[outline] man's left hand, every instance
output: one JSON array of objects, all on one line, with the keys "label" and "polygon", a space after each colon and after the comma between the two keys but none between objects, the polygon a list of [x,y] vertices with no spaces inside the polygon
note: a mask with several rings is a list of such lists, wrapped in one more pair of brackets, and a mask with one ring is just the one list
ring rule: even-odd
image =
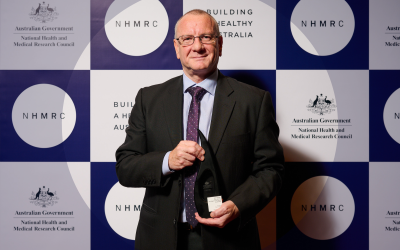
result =
[{"label": "man's left hand", "polygon": [[240,213],[237,207],[232,201],[229,200],[223,203],[222,203],[221,207],[220,207],[212,212],[210,216],[213,218],[204,218],[200,217],[198,213],[195,213],[195,217],[198,221],[199,223],[210,226],[221,228],[225,227],[228,223],[238,217]]}]

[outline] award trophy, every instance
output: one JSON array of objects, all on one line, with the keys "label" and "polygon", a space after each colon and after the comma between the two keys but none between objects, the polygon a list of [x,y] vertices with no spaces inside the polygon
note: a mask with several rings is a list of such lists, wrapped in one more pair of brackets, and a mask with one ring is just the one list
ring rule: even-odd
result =
[{"label": "award trophy", "polygon": [[205,152],[205,159],[200,164],[200,165],[195,183],[194,192],[194,198],[196,207],[200,217],[205,218],[210,218],[210,212],[214,210],[219,207],[222,202],[222,198],[219,190],[217,174],[216,169],[215,169],[217,165],[215,157],[208,142],[205,137],[199,129],[198,131],[201,141],[201,145]]}]

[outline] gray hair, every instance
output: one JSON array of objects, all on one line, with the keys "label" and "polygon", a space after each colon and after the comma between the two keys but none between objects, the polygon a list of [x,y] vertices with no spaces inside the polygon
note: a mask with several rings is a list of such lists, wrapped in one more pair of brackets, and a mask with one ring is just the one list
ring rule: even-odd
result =
[{"label": "gray hair", "polygon": [[174,37],[177,38],[177,28],[179,23],[183,17],[189,14],[196,15],[206,15],[210,17],[212,19],[213,23],[213,29],[215,33],[215,35],[219,36],[220,35],[219,28],[218,24],[214,17],[212,16],[207,12],[203,10],[199,9],[193,9],[184,14],[176,23],[175,28],[175,33]]}]

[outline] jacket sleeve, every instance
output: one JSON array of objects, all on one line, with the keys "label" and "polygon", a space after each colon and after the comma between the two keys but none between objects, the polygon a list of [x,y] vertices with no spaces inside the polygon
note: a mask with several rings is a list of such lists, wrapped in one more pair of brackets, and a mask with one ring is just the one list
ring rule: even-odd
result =
[{"label": "jacket sleeve", "polygon": [[145,111],[142,97],[143,89],[140,89],[136,97],[134,106],[131,113],[126,131],[126,138],[124,143],[116,150],[116,171],[120,184],[126,187],[164,187],[170,179],[171,175],[165,176],[162,175],[162,165],[163,159],[167,151],[163,152],[147,152],[146,123]]},{"label": "jacket sleeve", "polygon": [[254,160],[252,167],[252,172],[242,185],[236,188],[228,199],[234,202],[240,212],[240,216],[239,229],[245,225],[275,197],[282,184],[284,164],[283,150],[278,140],[279,132],[279,128],[275,121],[274,110],[270,94],[265,91],[263,98],[258,117],[256,130],[255,134],[253,154]]}]

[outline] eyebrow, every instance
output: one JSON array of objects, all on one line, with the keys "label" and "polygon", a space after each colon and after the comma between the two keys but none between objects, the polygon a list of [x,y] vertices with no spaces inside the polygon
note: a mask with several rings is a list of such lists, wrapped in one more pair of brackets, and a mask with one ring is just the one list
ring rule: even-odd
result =
[{"label": "eyebrow", "polygon": [[[202,33],[204,34],[200,34],[199,36],[206,35],[215,35],[212,33]],[[183,36],[195,36],[193,35],[180,35]]]}]

